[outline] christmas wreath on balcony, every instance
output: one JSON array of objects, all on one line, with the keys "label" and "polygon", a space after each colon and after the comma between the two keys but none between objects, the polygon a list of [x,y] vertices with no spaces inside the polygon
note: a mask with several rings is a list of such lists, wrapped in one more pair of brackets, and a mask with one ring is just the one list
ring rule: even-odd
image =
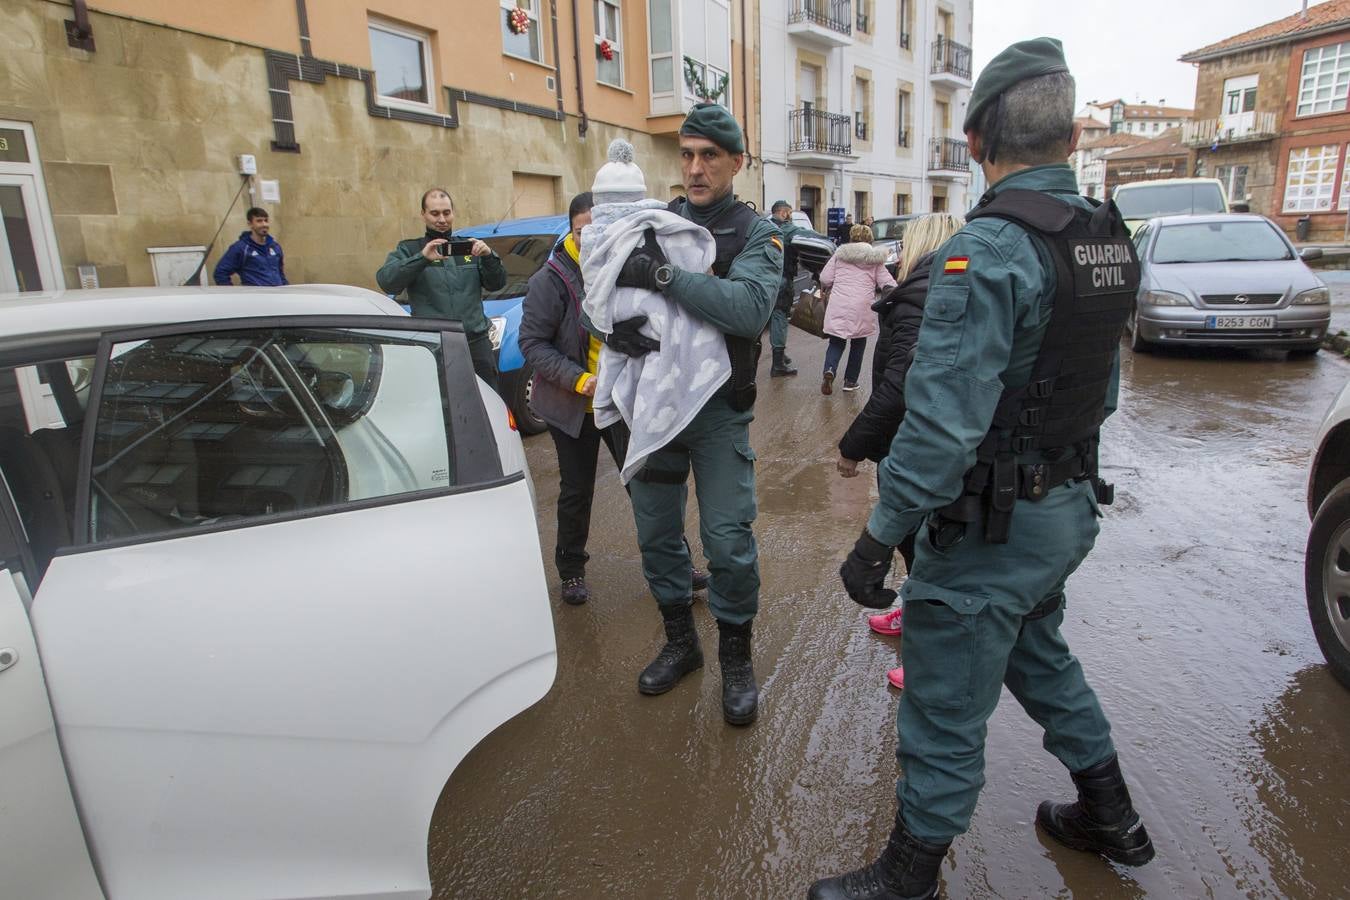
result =
[{"label": "christmas wreath on balcony", "polygon": [[701,64],[692,58],[685,55],[684,59],[684,80],[686,85],[695,96],[701,100],[716,103],[725,95],[729,82],[729,76],[724,74],[718,80],[715,87],[710,87],[705,84]]},{"label": "christmas wreath on balcony", "polygon": [[603,59],[611,62],[614,58],[614,48],[608,40],[602,40],[598,46],[598,52]]},{"label": "christmas wreath on balcony", "polygon": [[508,19],[509,27],[514,34],[523,34],[528,31],[530,24],[530,20],[527,12],[523,9],[518,8],[511,11]]}]

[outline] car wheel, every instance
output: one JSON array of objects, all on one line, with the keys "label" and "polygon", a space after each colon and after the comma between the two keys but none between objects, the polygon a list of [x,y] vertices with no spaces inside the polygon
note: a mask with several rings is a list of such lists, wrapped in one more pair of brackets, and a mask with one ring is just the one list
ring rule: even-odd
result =
[{"label": "car wheel", "polygon": [[510,394],[509,405],[516,420],[518,431],[524,435],[533,435],[541,433],[546,430],[547,424],[535,414],[530,405],[530,400],[534,377],[534,368],[527,363],[514,373]]},{"label": "car wheel", "polygon": [[1320,351],[1321,347],[1320,343],[1291,348],[1288,353],[1288,358],[1292,359],[1299,358],[1308,358],[1314,356]]},{"label": "car wheel", "polygon": [[1305,558],[1305,588],[1310,618],[1315,636],[1334,676],[1350,689],[1350,478],[1336,485],[1323,501],[1317,511],[1310,530]]},{"label": "car wheel", "polygon": [[1152,348],[1152,344],[1141,337],[1137,319],[1137,314],[1132,313],[1129,321],[1130,343],[1129,345],[1132,352],[1139,353],[1146,353],[1150,352]]}]

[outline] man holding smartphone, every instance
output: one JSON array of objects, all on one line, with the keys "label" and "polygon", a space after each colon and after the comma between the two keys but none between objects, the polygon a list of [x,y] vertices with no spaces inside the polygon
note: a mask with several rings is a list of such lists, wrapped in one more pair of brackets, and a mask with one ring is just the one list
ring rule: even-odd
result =
[{"label": "man holding smartphone", "polygon": [[452,199],[444,188],[432,188],[423,194],[420,211],[426,228],[424,236],[401,240],[375,275],[381,290],[392,295],[406,291],[413,315],[446,318],[462,322],[467,339],[475,372],[495,390],[498,386],[498,370],[490,336],[490,324],[483,311],[482,292],[502,289],[507,281],[502,260],[482,240],[454,238],[452,234],[454,216]]}]

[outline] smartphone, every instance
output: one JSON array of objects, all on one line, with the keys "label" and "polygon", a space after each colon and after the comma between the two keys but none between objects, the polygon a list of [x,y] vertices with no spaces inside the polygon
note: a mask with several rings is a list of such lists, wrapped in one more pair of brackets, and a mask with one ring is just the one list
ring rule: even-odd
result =
[{"label": "smartphone", "polygon": [[469,239],[454,239],[440,246],[441,253],[445,256],[466,256],[471,255],[474,243],[474,241]]}]

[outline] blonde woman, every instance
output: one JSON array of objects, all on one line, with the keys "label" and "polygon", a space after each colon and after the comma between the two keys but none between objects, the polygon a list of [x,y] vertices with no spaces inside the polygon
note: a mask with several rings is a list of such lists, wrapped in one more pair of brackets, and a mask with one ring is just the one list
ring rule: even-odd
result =
[{"label": "blonde woman", "polygon": [[826,356],[821,387],[821,394],[830,395],[837,367],[847,344],[849,352],[843,388],[846,392],[856,390],[866,348],[867,338],[878,331],[877,317],[872,308],[878,292],[895,287],[895,281],[885,267],[885,250],[872,246],[873,232],[867,225],[853,225],[849,231],[849,242],[839,247],[826,265],[820,276],[821,284],[831,289],[822,329],[829,341]]},{"label": "blonde woman", "polygon": [[[899,285],[872,306],[880,318],[880,333],[873,359],[872,394],[839,443],[840,456],[836,468],[843,477],[856,477],[859,461],[866,459],[878,462],[886,456],[905,413],[904,386],[919,334],[933,259],[941,245],[964,226],[961,217],[943,213],[924,216],[911,222],[904,232],[902,252],[898,268]],[[891,611],[869,617],[869,626],[880,634],[897,635],[901,632],[901,606]],[[910,535],[898,548],[908,571],[914,560],[914,535]],[[903,668],[888,671],[888,679],[895,687],[903,687]]]}]

